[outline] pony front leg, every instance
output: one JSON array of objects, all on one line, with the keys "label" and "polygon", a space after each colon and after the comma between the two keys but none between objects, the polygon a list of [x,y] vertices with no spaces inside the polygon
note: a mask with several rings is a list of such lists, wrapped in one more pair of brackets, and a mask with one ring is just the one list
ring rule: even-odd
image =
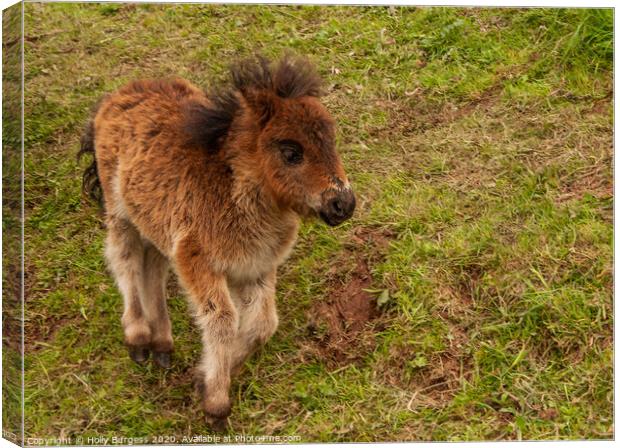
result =
[{"label": "pony front leg", "polygon": [[231,379],[231,347],[237,336],[239,321],[238,313],[230,297],[225,275],[213,272],[199,244],[194,240],[187,240],[180,244],[175,259],[179,276],[188,293],[195,312],[196,321],[202,331],[203,353],[198,369],[198,388],[202,396],[202,404],[207,416],[207,420],[216,430],[223,429],[231,410],[229,391]]},{"label": "pony front leg", "polygon": [[267,342],[277,329],[278,321],[275,299],[276,271],[275,270],[257,281],[234,287],[232,292],[240,314],[240,322],[239,329],[232,352],[232,376],[237,375],[241,370],[246,359],[255,351]]}]

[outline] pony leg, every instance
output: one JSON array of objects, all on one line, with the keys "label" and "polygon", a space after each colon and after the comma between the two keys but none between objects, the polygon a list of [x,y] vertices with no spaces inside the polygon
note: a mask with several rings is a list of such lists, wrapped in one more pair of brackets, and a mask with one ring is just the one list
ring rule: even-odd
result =
[{"label": "pony leg", "polygon": [[161,367],[166,368],[170,367],[170,360],[173,347],[172,330],[166,302],[166,286],[169,268],[169,262],[153,244],[147,243],[144,250],[143,273],[143,293],[141,302],[143,310],[151,331],[151,338],[150,347],[153,352],[153,360]]},{"label": "pony leg", "polygon": [[124,332],[125,342],[128,347],[130,356],[134,361],[140,363],[148,359],[151,336],[151,331],[144,314],[140,300],[143,270],[143,247],[141,238],[135,227],[128,221],[115,216],[108,216],[107,223],[107,236],[105,252],[109,267],[113,274],[124,301],[124,312],[121,320]]},{"label": "pony leg", "polygon": [[207,416],[207,420],[215,430],[222,430],[231,411],[231,402],[229,396],[231,377],[231,347],[236,337],[239,321],[237,310],[231,300],[225,275],[213,271],[206,255],[197,238],[187,238],[179,242],[175,254],[175,264],[179,278],[187,291],[195,312],[196,321],[202,331],[203,353],[198,369],[197,387],[202,397],[202,404]]},{"label": "pony leg", "polygon": [[236,291],[239,305],[240,322],[239,331],[232,350],[232,368],[233,376],[240,372],[246,359],[250,356],[274,334],[278,325],[278,319],[276,307],[275,296],[276,272],[274,271],[264,278],[240,288]]}]

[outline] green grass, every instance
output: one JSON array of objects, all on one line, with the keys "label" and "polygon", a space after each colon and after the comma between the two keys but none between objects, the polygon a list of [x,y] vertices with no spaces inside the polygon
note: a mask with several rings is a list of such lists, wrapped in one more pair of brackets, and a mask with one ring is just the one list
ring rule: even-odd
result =
[{"label": "green grass", "polygon": [[[93,436],[188,436],[209,433],[191,386],[192,371],[200,351],[199,338],[179,289],[172,286],[170,303],[176,347],[173,369],[164,371],[132,364],[124,350],[120,324],[121,298],[105,268],[102,252],[104,229],[96,207],[80,197],[80,167],[75,161],[81,129],[95,100],[133,78],[179,75],[207,88],[224,79],[226,67],[233,59],[257,50],[274,57],[288,47],[313,59],[326,79],[326,103],[339,124],[339,147],[360,204],[352,221],[334,230],[317,223],[304,224],[292,258],[280,271],[278,298],[281,328],[233,385],[234,406],[228,436],[297,436],[304,442],[415,440],[606,439],[613,438],[612,318],[612,11],[580,9],[488,9],[367,7],[72,4],[26,4],[26,343],[26,437]],[[321,313],[354,282],[361,268],[373,277],[367,289],[382,303],[362,329],[337,346],[324,343],[332,331]]]}]

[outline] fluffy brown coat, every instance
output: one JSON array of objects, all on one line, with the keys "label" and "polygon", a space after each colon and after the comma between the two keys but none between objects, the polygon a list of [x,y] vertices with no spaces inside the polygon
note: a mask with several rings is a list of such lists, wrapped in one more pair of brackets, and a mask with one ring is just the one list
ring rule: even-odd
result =
[{"label": "fluffy brown coat", "polygon": [[289,255],[297,235],[300,217],[320,216],[328,224],[335,225],[351,217],[356,203],[335,147],[333,119],[317,98],[320,92],[319,77],[305,59],[286,57],[274,65],[261,58],[242,62],[232,69],[232,86],[210,96],[183,79],[135,81],[102,99],[83,138],[81,153],[95,152],[95,161],[84,174],[85,188],[94,193],[101,188],[106,211],[107,236],[106,258],[124,299],[123,328],[132,359],[142,363],[152,351],[155,362],[167,368],[173,346],[171,326],[166,307],[165,286],[170,263],[187,293],[203,336],[204,353],[199,367],[204,409],[213,426],[222,426],[230,412],[229,388],[231,375],[239,370],[247,356],[274,333],[278,322],[275,304],[276,269]]}]

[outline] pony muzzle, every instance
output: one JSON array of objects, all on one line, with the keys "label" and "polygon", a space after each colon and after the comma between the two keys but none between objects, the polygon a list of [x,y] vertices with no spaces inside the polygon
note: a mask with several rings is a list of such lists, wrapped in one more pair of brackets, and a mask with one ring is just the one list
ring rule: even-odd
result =
[{"label": "pony muzzle", "polygon": [[356,203],[355,195],[350,188],[336,189],[331,188],[322,193],[321,198],[321,206],[319,210],[319,215],[324,222],[332,227],[340,224],[348,219],[352,216],[355,209]]}]

